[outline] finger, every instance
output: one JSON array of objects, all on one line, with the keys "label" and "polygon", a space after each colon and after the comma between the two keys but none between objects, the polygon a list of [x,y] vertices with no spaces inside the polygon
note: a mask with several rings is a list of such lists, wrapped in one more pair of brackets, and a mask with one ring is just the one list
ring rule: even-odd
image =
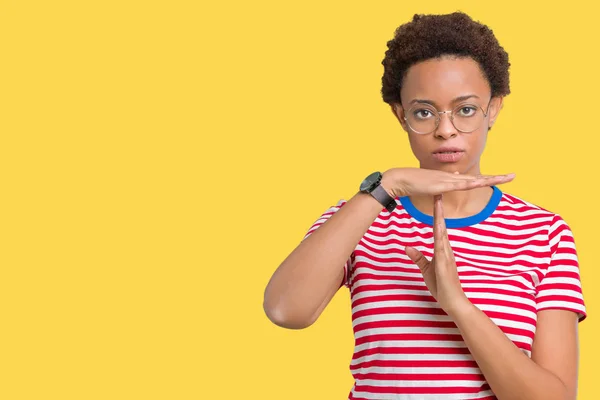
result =
[{"label": "finger", "polygon": [[446,265],[455,265],[455,259],[448,235],[443,209],[442,195],[434,197],[435,204],[434,205],[434,258],[441,260],[447,260],[450,264]]},{"label": "finger", "polygon": [[[514,175],[510,176],[494,176],[476,177],[472,177],[469,179],[459,179],[448,181],[442,184],[440,192],[446,192],[455,191],[468,190],[480,187],[487,187],[509,182],[514,179]],[[459,174],[454,176],[458,178]]]},{"label": "finger", "polygon": [[443,239],[443,234],[445,233],[446,229],[444,217],[442,199],[442,195],[435,195],[434,198],[434,224],[433,228],[434,234],[434,240],[437,241]]},{"label": "finger", "polygon": [[467,181],[479,179],[513,179],[516,175],[515,173],[505,174],[488,175],[480,174],[476,175],[464,174],[460,174],[458,171],[450,175],[450,179],[455,180],[465,180]]},{"label": "finger", "polygon": [[514,175],[502,175],[498,176],[483,176],[473,177],[472,179],[464,180],[455,180],[455,182],[459,182],[467,185],[468,186],[488,186],[494,184],[506,183],[511,181],[514,179]]},{"label": "finger", "polygon": [[414,248],[409,246],[405,246],[405,252],[410,259],[418,266],[420,270],[423,270],[429,263],[430,262],[421,252]]},{"label": "finger", "polygon": [[445,252],[447,245],[448,238],[447,237],[447,231],[444,217],[442,199],[442,195],[435,195],[434,198],[434,222],[433,226],[434,240],[434,257]]}]

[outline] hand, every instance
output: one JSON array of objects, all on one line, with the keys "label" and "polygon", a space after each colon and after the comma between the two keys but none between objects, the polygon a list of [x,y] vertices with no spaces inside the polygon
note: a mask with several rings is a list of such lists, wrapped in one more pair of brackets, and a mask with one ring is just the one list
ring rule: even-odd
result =
[{"label": "hand", "polygon": [[433,228],[434,236],[434,247],[433,258],[429,261],[421,252],[410,246],[406,246],[405,251],[407,255],[419,268],[424,278],[427,287],[433,296],[447,314],[451,315],[453,311],[470,302],[469,301],[462,288],[459,278],[453,251],[452,251],[448,237],[443,214],[442,199],[441,194],[434,196],[434,224]]},{"label": "hand", "polygon": [[420,168],[394,168],[384,172],[382,180],[382,185],[392,197],[399,197],[411,195],[435,195],[453,191],[465,190],[501,184],[514,180],[515,174],[499,175],[479,175],[475,176]]}]

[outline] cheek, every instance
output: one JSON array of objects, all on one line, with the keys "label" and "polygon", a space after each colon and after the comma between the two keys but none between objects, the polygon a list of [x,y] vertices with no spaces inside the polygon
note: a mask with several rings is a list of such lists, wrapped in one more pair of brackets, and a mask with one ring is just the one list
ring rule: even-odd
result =
[{"label": "cheek", "polygon": [[472,135],[469,140],[469,146],[472,152],[476,155],[481,155],[486,146],[487,136],[487,130]]},{"label": "cheek", "polygon": [[422,162],[426,162],[427,156],[432,148],[432,144],[427,142],[428,136],[419,136],[413,133],[408,133],[408,137],[410,145],[412,152],[416,158]]},{"label": "cheek", "polygon": [[422,153],[425,146],[422,140],[424,138],[418,137],[416,134],[408,132],[408,136],[409,142],[412,150],[415,155]]}]

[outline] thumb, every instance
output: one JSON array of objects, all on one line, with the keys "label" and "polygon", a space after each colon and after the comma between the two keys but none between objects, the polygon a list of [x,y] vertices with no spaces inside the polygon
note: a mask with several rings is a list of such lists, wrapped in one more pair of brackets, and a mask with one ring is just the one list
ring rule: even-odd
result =
[{"label": "thumb", "polygon": [[414,248],[409,246],[405,246],[405,251],[408,257],[422,270],[430,263],[427,259],[421,252]]}]

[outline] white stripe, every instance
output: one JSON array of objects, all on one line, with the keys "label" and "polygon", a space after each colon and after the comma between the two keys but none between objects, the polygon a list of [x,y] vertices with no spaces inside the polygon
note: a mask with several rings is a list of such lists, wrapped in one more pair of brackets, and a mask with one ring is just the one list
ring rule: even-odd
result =
[{"label": "white stripe", "polygon": [[441,309],[436,302],[430,302],[402,300],[390,300],[388,301],[380,301],[368,303],[361,304],[356,306],[352,309],[353,312],[357,312],[365,310],[375,310],[380,308],[393,307],[418,307],[432,309],[436,308]]},{"label": "white stripe", "polygon": [[[477,275],[472,276],[471,275],[467,276],[460,276],[461,280],[466,284],[470,281],[486,280],[491,281],[514,281],[520,283],[526,287],[533,288],[533,284],[526,279],[520,276],[499,277],[495,276],[481,275],[477,276]],[[489,288],[489,283],[488,286]]]},{"label": "white stripe", "polygon": [[541,214],[530,213],[523,215],[530,218],[519,220],[511,219],[510,217],[518,216],[522,216],[523,214],[512,212],[502,212],[489,217],[484,221],[487,223],[499,223],[507,225],[520,226],[534,224],[545,224],[548,220],[548,216]]},{"label": "white stripe", "polygon": [[557,261],[566,260],[576,261],[579,259],[578,258],[575,254],[571,253],[556,253],[552,256],[553,266],[553,268],[557,266],[554,265]]},{"label": "white stripe", "polygon": [[400,291],[397,289],[392,289],[370,290],[355,294],[352,298],[353,302],[364,298],[368,298],[376,296],[381,296],[396,295],[400,294],[405,295],[417,295],[421,296],[426,295],[430,295],[429,290],[423,285],[422,289],[418,290],[410,290],[404,289]]},{"label": "white stripe", "polygon": [[570,284],[579,287],[580,285],[580,280],[574,278],[560,277],[545,277],[542,282],[543,283],[548,285],[557,284]]},{"label": "white stripe", "polygon": [[351,366],[356,366],[362,363],[376,360],[387,361],[411,361],[413,360],[417,361],[421,360],[428,361],[438,361],[442,360],[455,361],[472,361],[474,360],[471,354],[446,354],[442,355],[438,354],[372,354],[360,357],[351,361]]},{"label": "white stripe", "polygon": [[503,294],[494,293],[488,292],[490,293],[480,292],[466,292],[468,298],[473,299],[486,299],[493,300],[514,302],[522,304],[531,307],[535,307],[535,299],[526,299],[521,297],[517,297]]},{"label": "white stripe", "polygon": [[452,321],[450,317],[446,315],[413,314],[406,313],[402,314],[382,314],[368,315],[361,317],[355,319],[352,325],[355,326],[360,324],[369,322],[388,321],[440,321],[447,322]]},{"label": "white stripe", "polygon": [[423,290],[427,290],[426,286],[424,281],[403,281],[399,279],[361,279],[356,281],[354,287],[358,287],[368,285],[384,285],[397,284],[410,285],[416,288],[423,288]]},{"label": "white stripe", "polygon": [[445,341],[447,340],[432,341],[422,340],[424,341],[414,340],[382,340],[384,341],[377,340],[375,341],[369,342],[358,345],[355,346],[355,352],[361,351],[374,348],[413,348],[417,347],[434,348],[465,348],[467,347],[464,341]]},{"label": "white stripe", "polygon": [[482,399],[493,395],[492,391],[483,391],[476,394],[435,394],[401,394],[403,395],[384,393],[376,393],[360,392],[352,390],[353,396],[373,400],[448,400],[473,400]]},{"label": "white stripe", "polygon": [[369,373],[388,374],[481,374],[480,368],[474,367],[470,368],[466,367],[384,367],[386,368],[378,367],[367,367],[351,371],[354,373],[358,373],[365,374]]},{"label": "white stripe", "polygon": [[488,311],[499,312],[517,316],[521,316],[533,319],[535,320],[537,316],[535,312],[529,311],[524,309],[520,309],[493,304],[481,304],[477,306],[483,311]]},{"label": "white stripe", "polygon": [[573,290],[553,289],[545,289],[538,294],[538,297],[547,296],[565,296],[575,298],[583,301],[583,297],[582,293]]},{"label": "white stripe", "polygon": [[414,333],[423,334],[460,334],[459,328],[447,328],[425,327],[384,327],[380,328],[372,328],[363,330],[356,332],[355,336],[356,340],[365,336],[388,334],[396,334],[400,333],[407,334],[416,334]]},{"label": "white stripe", "polygon": [[538,304],[538,309],[545,308],[549,308],[564,309],[562,308],[574,309],[581,312],[585,311],[585,307],[580,304],[561,301],[543,301]]},{"label": "white stripe", "polygon": [[531,345],[533,342],[532,338],[526,336],[508,333],[505,335],[514,342],[518,342],[527,344]]},{"label": "white stripe", "polygon": [[525,291],[520,287],[516,287],[512,285],[502,283],[494,282],[493,287],[490,283],[467,282],[463,282],[462,285],[463,288],[467,288],[488,289],[493,288],[493,289],[510,291],[518,293],[530,293],[534,291]]},{"label": "white stripe", "polygon": [[385,380],[357,379],[355,384],[361,385],[381,387],[390,386],[420,387],[434,387],[438,388],[443,387],[455,387],[459,386],[466,387],[480,387],[486,381],[480,380],[430,380],[408,381],[403,381],[400,386],[397,381]]}]

